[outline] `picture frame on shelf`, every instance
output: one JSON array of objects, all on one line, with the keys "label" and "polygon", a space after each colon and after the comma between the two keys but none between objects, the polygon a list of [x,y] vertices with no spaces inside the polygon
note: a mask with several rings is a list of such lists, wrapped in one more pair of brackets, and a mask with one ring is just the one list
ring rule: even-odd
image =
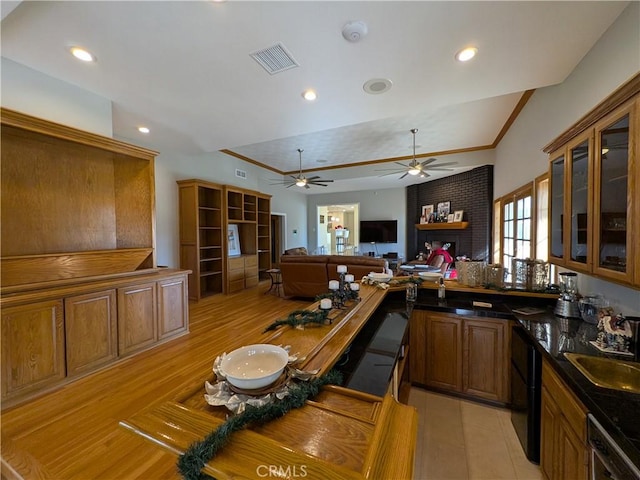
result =
[{"label": "picture frame on shelf", "polygon": [[461,222],[463,221],[463,217],[464,211],[462,210],[457,210],[456,212],[455,210],[453,216],[454,214],[453,222]]},{"label": "picture frame on shelf", "polygon": [[450,214],[450,201],[446,201],[448,202],[441,202],[437,204],[437,217],[441,219],[447,219],[449,214]]},{"label": "picture frame on shelf", "polygon": [[228,249],[228,256],[241,256],[240,241],[238,231],[238,226],[234,224],[230,224],[228,227],[227,237]]},{"label": "picture frame on shelf", "polygon": [[447,223],[453,223],[454,221],[454,214],[451,213],[447,215]]},{"label": "picture frame on shelf", "polygon": [[428,219],[430,216],[434,211],[434,205],[426,205],[422,206],[422,214],[421,216]]}]

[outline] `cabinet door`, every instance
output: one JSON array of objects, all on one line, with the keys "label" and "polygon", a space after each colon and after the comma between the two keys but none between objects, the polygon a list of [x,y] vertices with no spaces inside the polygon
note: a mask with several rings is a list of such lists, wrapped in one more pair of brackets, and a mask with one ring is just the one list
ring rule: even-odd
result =
[{"label": "cabinet door", "polygon": [[549,206],[550,210],[549,217],[550,226],[549,231],[549,258],[556,261],[553,263],[562,264],[564,256],[564,241],[563,237],[565,229],[564,224],[565,219],[564,210],[565,170],[565,156],[564,151],[552,154],[550,166],[550,189]]},{"label": "cabinet door", "polygon": [[634,227],[638,228],[638,213],[633,210],[640,207],[638,199],[638,185],[634,183],[634,150],[638,148],[634,139],[638,137],[637,127],[634,122],[636,115],[634,104],[630,103],[602,120],[595,128],[597,155],[595,165],[594,212],[594,273],[622,283],[633,283],[633,259],[639,252],[635,251],[639,242],[639,232],[634,232]]},{"label": "cabinet door", "polygon": [[188,301],[186,295],[187,289],[185,277],[181,277],[163,280],[158,282],[158,301],[159,309],[158,316],[159,338],[160,339],[175,335],[187,330],[188,326]]},{"label": "cabinet door", "polygon": [[507,402],[509,398],[505,398],[505,377],[504,373],[507,366],[505,360],[505,334],[508,323],[504,322],[464,320],[463,358],[463,392],[473,396],[491,400]]},{"label": "cabinet door", "polygon": [[71,376],[86,372],[113,360],[117,357],[117,328],[116,297],[115,289],[101,292],[69,297],[64,300],[65,312],[65,327],[67,374]]},{"label": "cabinet door", "polygon": [[2,353],[2,399],[14,397],[57,382],[65,377],[65,365],[63,315],[63,303],[60,299],[52,301],[35,303],[29,305],[5,308],[2,311],[1,337]]},{"label": "cabinet door", "polygon": [[574,432],[565,418],[561,417],[557,427],[556,460],[556,465],[555,478],[564,480],[565,479],[588,480],[588,450],[586,446]]},{"label": "cabinet door", "polygon": [[455,317],[436,315],[431,315],[427,324],[427,342],[426,359],[427,385],[432,387],[459,392],[462,390],[462,320]]},{"label": "cabinet door", "polygon": [[560,410],[545,387],[543,387],[541,397],[541,455],[540,466],[543,476],[548,480],[556,478],[554,474],[554,464],[556,436],[556,431],[559,427],[560,423]]},{"label": "cabinet door", "polygon": [[427,312],[413,309],[411,317],[409,339],[410,339],[409,348],[409,366],[410,382],[425,385],[427,384],[426,363],[427,331]]},{"label": "cabinet door", "polygon": [[149,346],[156,342],[158,338],[157,323],[157,302],[156,283],[154,282],[118,289],[118,343],[120,356],[126,355]]},{"label": "cabinet door", "polygon": [[567,267],[577,271],[587,272],[592,262],[590,249],[592,242],[589,237],[592,230],[592,218],[590,204],[593,179],[592,174],[592,157],[593,147],[592,136],[588,134],[578,138],[568,145],[568,159],[566,167],[568,182],[567,196],[566,200],[569,214],[568,230],[565,238]]}]

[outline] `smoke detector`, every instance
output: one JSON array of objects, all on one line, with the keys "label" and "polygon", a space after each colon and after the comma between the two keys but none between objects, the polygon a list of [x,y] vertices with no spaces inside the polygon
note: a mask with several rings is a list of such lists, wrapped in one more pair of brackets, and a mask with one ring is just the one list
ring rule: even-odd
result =
[{"label": "smoke detector", "polygon": [[355,21],[347,23],[343,28],[342,34],[345,39],[350,42],[354,43],[359,41],[368,33],[368,28],[366,24],[362,21]]}]

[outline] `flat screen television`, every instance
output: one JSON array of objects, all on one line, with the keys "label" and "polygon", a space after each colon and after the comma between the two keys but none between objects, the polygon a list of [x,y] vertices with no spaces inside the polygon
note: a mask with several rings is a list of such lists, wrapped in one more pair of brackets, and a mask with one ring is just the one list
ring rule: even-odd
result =
[{"label": "flat screen television", "polygon": [[397,220],[372,220],[370,221],[360,221],[360,230],[359,241],[362,243],[397,243]]}]

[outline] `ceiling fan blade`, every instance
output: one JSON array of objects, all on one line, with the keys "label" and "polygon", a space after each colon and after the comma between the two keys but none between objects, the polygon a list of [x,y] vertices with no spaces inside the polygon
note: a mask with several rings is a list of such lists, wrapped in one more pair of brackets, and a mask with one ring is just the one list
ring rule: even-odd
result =
[{"label": "ceiling fan blade", "polygon": [[424,167],[438,160],[435,158],[429,158],[421,163],[421,166]]},{"label": "ceiling fan blade", "polygon": [[443,168],[435,167],[431,167],[427,169],[430,171],[453,171],[453,169],[451,168]]},{"label": "ceiling fan blade", "polygon": [[396,162],[398,161],[394,162],[395,163],[405,168],[410,168],[411,166],[412,165],[407,165],[400,162]]},{"label": "ceiling fan blade", "polygon": [[446,163],[441,163],[437,164],[427,167],[429,170],[439,167],[441,167],[455,165],[459,162],[444,162]]},{"label": "ceiling fan blade", "polygon": [[378,175],[378,177],[382,177],[402,173],[405,171],[401,171],[395,170],[396,171],[391,171],[391,172],[380,175]]},{"label": "ceiling fan blade", "polygon": [[402,179],[408,175],[408,172],[406,172],[398,179]]},{"label": "ceiling fan blade", "polygon": [[335,180],[327,180],[319,179],[317,180],[309,181],[309,183],[331,183]]},{"label": "ceiling fan blade", "polygon": [[295,185],[295,183],[292,183],[288,185],[287,184],[286,188],[289,188]]},{"label": "ceiling fan blade", "polygon": [[305,190],[306,189],[309,189],[310,187],[308,183],[304,185]]}]

